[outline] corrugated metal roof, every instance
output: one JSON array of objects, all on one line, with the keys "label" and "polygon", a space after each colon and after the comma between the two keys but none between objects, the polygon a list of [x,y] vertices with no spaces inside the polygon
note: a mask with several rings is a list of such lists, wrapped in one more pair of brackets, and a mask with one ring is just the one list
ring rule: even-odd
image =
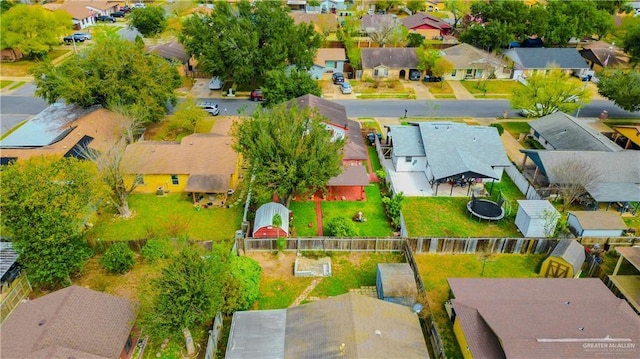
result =
[{"label": "corrugated metal roof", "polygon": [[286,309],[278,309],[274,310],[269,310],[234,312],[227,347],[225,359],[263,359],[284,358]]},{"label": "corrugated metal roof", "polygon": [[289,209],[283,205],[279,203],[274,202],[270,202],[262,205],[257,209],[255,217],[253,231],[253,236],[261,227],[268,226],[273,226],[273,218],[275,214],[279,214],[282,220],[282,224],[280,227],[285,233],[282,234],[288,234],[289,230]]}]

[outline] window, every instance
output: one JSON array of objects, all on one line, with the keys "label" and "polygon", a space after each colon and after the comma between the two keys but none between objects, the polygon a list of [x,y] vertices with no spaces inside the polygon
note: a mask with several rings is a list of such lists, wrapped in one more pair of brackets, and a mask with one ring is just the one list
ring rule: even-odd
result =
[{"label": "window", "polygon": [[125,345],[124,349],[126,353],[129,353],[131,349],[133,344],[131,336],[129,336]]},{"label": "window", "polygon": [[387,77],[387,69],[383,67],[378,68],[374,69],[374,77]]},{"label": "window", "polygon": [[138,175],[136,178],[136,185],[144,185],[145,183],[144,184],[144,179],[143,175]]},{"label": "window", "polygon": [[171,180],[173,185],[179,185],[179,180],[178,175],[171,175]]},{"label": "window", "polygon": [[335,70],[336,66],[336,61],[325,61],[325,67],[328,68],[334,68]]},{"label": "window", "polygon": [[405,158],[405,162],[407,163],[411,163],[412,161],[412,157],[410,156],[406,156]]}]

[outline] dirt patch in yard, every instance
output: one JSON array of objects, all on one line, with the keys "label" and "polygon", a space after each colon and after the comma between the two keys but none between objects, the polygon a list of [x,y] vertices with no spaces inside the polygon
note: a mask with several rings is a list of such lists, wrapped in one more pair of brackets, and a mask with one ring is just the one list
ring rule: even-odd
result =
[{"label": "dirt patch in yard", "polygon": [[296,257],[296,253],[291,253],[277,254],[269,252],[252,252],[246,254],[246,256],[255,260],[259,263],[262,268],[263,273],[272,277],[277,277],[282,279],[294,277],[293,272],[294,264]]}]

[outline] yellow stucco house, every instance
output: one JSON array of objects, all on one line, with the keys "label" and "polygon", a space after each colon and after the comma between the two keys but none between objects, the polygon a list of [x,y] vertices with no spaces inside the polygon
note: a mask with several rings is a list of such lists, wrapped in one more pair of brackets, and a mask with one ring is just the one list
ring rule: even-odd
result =
[{"label": "yellow stucco house", "polygon": [[205,193],[225,193],[236,188],[239,178],[239,167],[240,157],[231,147],[232,137],[211,133],[209,134],[193,134],[185,137],[179,142],[144,141],[131,144],[126,149],[122,163],[123,169],[127,176],[126,180],[128,185],[137,180],[137,185],[134,191],[139,193],[178,192]]}]

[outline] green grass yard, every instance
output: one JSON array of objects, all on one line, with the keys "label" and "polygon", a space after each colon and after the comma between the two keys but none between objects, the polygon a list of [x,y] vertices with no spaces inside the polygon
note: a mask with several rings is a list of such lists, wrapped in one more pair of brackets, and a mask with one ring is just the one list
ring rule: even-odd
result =
[{"label": "green grass yard", "polygon": [[545,256],[541,255],[521,255],[507,254],[493,255],[485,259],[483,273],[483,259],[480,255],[468,254],[449,255],[427,254],[414,255],[427,293],[427,299],[444,345],[447,357],[451,359],[463,358],[457,342],[451,324],[444,308],[444,303],[449,297],[449,287],[446,278],[477,278],[481,277],[492,278],[526,278],[539,277],[536,272]]},{"label": "green grass yard", "polygon": [[13,82],[14,81],[6,80],[0,80],[0,89],[4,88],[12,84]]},{"label": "green grass yard", "polygon": [[521,134],[529,134],[531,128],[527,121],[506,121],[504,122],[500,121],[499,124],[517,140]]},{"label": "green grass yard", "polygon": [[523,86],[520,82],[512,80],[499,80],[477,81],[471,81],[467,80],[459,82],[473,95],[479,98],[508,98],[515,88]]},{"label": "green grass yard", "polygon": [[448,82],[444,81],[442,82],[432,82],[426,83],[422,82],[423,85],[427,87],[429,91],[434,97],[438,99],[455,98],[455,95],[451,87]]},{"label": "green grass yard", "polygon": [[93,228],[88,231],[89,239],[95,240],[99,239],[108,241],[127,240],[169,236],[188,235],[190,239],[199,240],[221,240],[234,238],[235,231],[240,228],[242,219],[242,206],[238,205],[231,208],[212,208],[196,210],[191,201],[191,196],[184,193],[172,193],[160,197],[153,194],[134,194],[129,197],[129,206],[134,212],[134,217],[127,219],[119,218],[111,211],[101,213],[98,217]]},{"label": "green grass yard", "polygon": [[314,237],[318,235],[317,224],[316,209],[315,211],[316,205],[314,201],[291,201],[289,208],[293,213],[293,219],[294,217],[293,225],[295,229],[295,235],[302,237]]}]

